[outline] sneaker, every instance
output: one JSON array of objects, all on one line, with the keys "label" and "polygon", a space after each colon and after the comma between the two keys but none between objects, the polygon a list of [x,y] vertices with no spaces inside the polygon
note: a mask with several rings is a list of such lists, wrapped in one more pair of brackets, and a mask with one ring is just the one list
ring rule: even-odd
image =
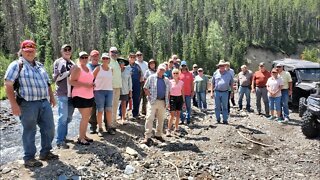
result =
[{"label": "sneaker", "polygon": [[257,112],[257,113],[255,114],[259,116],[263,114],[261,112]]},{"label": "sneaker", "polygon": [[75,141],[70,139],[65,139],[65,143],[71,143]]},{"label": "sneaker", "polygon": [[108,134],[113,135],[115,135],[115,131],[116,132],[114,128],[110,128],[107,130]]},{"label": "sneaker", "polygon": [[69,149],[69,145],[68,145],[64,142],[60,143],[57,143],[57,147],[60,149]]},{"label": "sneaker", "polygon": [[154,138],[161,142],[165,142],[165,140],[160,136],[155,136]]},{"label": "sneaker", "polygon": [[24,162],[24,166],[28,168],[33,167],[39,167],[43,166],[43,163],[35,159],[31,159],[29,160],[25,160]]},{"label": "sneaker", "polygon": [[290,120],[287,116],[284,120],[284,122],[289,122]]},{"label": "sneaker", "polygon": [[166,137],[171,137],[171,130],[167,129],[166,132]]},{"label": "sneaker", "polygon": [[277,117],[271,116],[267,118],[269,120],[273,120]]},{"label": "sneaker", "polygon": [[223,124],[228,125],[228,122],[227,121],[223,121]]},{"label": "sneaker", "polygon": [[59,156],[54,154],[51,152],[50,152],[45,155],[41,155],[40,154],[39,159],[44,161],[48,160],[52,160],[59,159]]},{"label": "sneaker", "polygon": [[99,137],[103,137],[103,134],[104,132],[102,128],[100,128],[97,134],[98,134]]},{"label": "sneaker", "polygon": [[277,118],[277,122],[281,123],[285,121],[281,119],[283,118],[278,117],[280,118]]}]

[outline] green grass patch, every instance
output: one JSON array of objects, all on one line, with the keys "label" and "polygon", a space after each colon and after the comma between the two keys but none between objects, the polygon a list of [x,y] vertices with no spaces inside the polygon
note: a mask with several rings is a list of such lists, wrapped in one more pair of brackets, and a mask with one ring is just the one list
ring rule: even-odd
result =
[{"label": "green grass patch", "polygon": [[0,86],[0,100],[5,100],[7,98],[5,90],[5,87],[4,86]]}]

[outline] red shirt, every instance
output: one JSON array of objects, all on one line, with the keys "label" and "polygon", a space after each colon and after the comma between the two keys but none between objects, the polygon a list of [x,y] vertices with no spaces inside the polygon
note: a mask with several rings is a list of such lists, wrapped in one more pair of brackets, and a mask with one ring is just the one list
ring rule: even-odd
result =
[{"label": "red shirt", "polygon": [[193,91],[192,87],[193,83],[193,79],[194,81],[193,77],[192,73],[191,73],[187,71],[188,72],[181,72],[180,75],[179,79],[183,81],[184,83],[183,90],[184,88],[184,95],[189,96],[191,96],[191,92]]},{"label": "red shirt", "polygon": [[253,80],[255,84],[256,87],[265,87],[267,82],[267,81],[271,76],[270,72],[267,71],[267,70],[262,73],[259,69],[259,71],[256,71],[253,76]]}]

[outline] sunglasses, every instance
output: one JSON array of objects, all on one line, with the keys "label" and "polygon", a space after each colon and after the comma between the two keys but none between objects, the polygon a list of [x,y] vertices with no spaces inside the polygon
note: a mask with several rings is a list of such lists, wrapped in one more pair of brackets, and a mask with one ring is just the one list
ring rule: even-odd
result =
[{"label": "sunglasses", "polygon": [[177,58],[172,58],[175,59],[179,59]]},{"label": "sunglasses", "polygon": [[117,51],[111,51],[111,53],[115,54],[119,54],[118,53]]},{"label": "sunglasses", "polygon": [[178,73],[172,73],[175,74],[180,74]]},{"label": "sunglasses", "polygon": [[142,54],[137,54],[137,56],[142,56]]},{"label": "sunglasses", "polygon": [[79,58],[81,59],[88,59],[88,56],[83,56],[81,57]]},{"label": "sunglasses", "polygon": [[135,56],[131,56],[128,58],[135,58]]},{"label": "sunglasses", "polygon": [[201,70],[199,71],[197,72],[204,72]]},{"label": "sunglasses", "polygon": [[259,67],[264,67],[264,65],[260,65]]},{"label": "sunglasses", "polygon": [[186,67],[186,65],[181,65],[182,67]]},{"label": "sunglasses", "polygon": [[274,73],[279,73],[277,72],[271,72]]},{"label": "sunglasses", "polygon": [[107,57],[103,57],[102,60],[109,60],[111,59]]},{"label": "sunglasses", "polygon": [[168,62],[171,63],[173,63],[173,61]]},{"label": "sunglasses", "polygon": [[199,68],[197,67],[192,67],[195,68]]},{"label": "sunglasses", "polygon": [[67,48],[63,49],[64,51],[65,52],[71,52],[71,48]]}]

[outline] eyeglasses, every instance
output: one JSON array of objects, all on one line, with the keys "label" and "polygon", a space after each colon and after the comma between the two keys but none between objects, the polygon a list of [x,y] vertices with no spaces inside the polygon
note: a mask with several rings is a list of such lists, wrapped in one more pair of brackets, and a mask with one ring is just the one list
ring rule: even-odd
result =
[{"label": "eyeglasses", "polygon": [[109,60],[111,59],[107,57],[103,57],[102,60]]},{"label": "eyeglasses", "polygon": [[117,51],[111,51],[111,53],[115,54],[119,54],[118,53]]},{"label": "eyeglasses", "polygon": [[128,58],[135,58],[135,56],[131,56]]},{"label": "eyeglasses", "polygon": [[79,58],[81,59],[88,59],[88,56],[83,56],[81,57]]},{"label": "eyeglasses", "polygon": [[275,68],[281,68],[283,66],[278,66]]},{"label": "eyeglasses", "polygon": [[65,52],[71,52],[71,48],[67,48],[63,49],[64,51]]},{"label": "eyeglasses", "polygon": [[179,59],[176,57],[174,58],[172,59]]},{"label": "eyeglasses", "polygon": [[178,73],[172,73],[175,74],[180,74]]}]

